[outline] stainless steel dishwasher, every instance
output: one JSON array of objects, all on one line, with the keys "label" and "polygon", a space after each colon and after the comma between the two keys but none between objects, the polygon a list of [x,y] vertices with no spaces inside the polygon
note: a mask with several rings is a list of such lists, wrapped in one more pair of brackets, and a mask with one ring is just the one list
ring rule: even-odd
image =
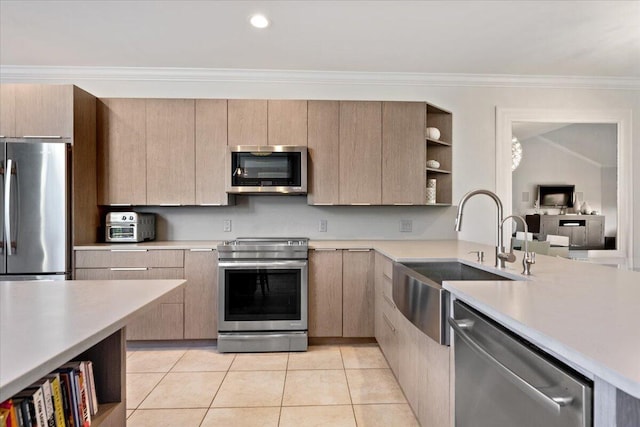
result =
[{"label": "stainless steel dishwasher", "polygon": [[578,373],[543,353],[537,348],[460,301],[454,301],[454,317],[449,320],[454,332],[455,374],[455,427],[557,427],[592,426],[592,383]]}]

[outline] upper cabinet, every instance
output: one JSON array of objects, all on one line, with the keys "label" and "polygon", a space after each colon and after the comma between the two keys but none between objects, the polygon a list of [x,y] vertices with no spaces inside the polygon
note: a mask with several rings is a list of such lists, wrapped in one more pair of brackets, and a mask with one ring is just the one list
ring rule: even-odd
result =
[{"label": "upper cabinet", "polygon": [[383,102],[382,107],[382,204],[388,205],[399,204],[405,204],[418,205],[425,204],[426,149],[424,137],[426,118],[426,104],[418,102]]},{"label": "upper cabinet", "polygon": [[15,94],[16,84],[0,84],[0,137],[6,137],[15,136]]},{"label": "upper cabinet", "polygon": [[439,167],[435,168],[427,166],[427,180],[435,180],[436,188],[436,205],[450,205],[452,202],[452,114],[449,112],[433,105],[427,104],[426,127],[436,127],[441,135],[436,139],[426,137],[427,151],[427,160],[435,160],[439,163]]},{"label": "upper cabinet", "polygon": [[195,101],[195,204],[200,205],[229,205],[229,196],[225,190],[225,176],[227,169],[225,164],[227,145],[227,100],[200,99]]},{"label": "upper cabinet", "polygon": [[308,129],[307,118],[307,101],[301,100],[268,100],[268,145],[287,145],[306,146]]},{"label": "upper cabinet", "polygon": [[228,145],[232,146],[239,145],[290,145],[307,146],[307,101],[301,100],[228,100]]},{"label": "upper cabinet", "polygon": [[147,166],[146,170],[147,190],[147,203],[151,205],[195,205],[195,101],[183,99],[155,99],[146,101],[146,131],[147,135],[146,150]]},{"label": "upper cabinet", "polygon": [[15,135],[6,135],[15,137],[35,136],[39,137],[48,136],[69,138],[73,137],[74,131],[72,118],[74,109],[74,90],[72,85],[58,85],[31,84],[27,85],[15,85]]},{"label": "upper cabinet", "polygon": [[340,101],[308,101],[308,151],[309,155],[308,170],[308,203],[315,205],[336,205],[340,203],[339,194],[340,179],[339,175],[340,155],[340,137],[339,133],[340,125]]},{"label": "upper cabinet", "polygon": [[146,155],[146,101],[142,99],[100,99],[97,104],[98,168],[98,202],[102,205],[113,205],[122,204],[143,205],[147,204]]},{"label": "upper cabinet", "polygon": [[267,134],[268,122],[267,118],[268,104],[268,100],[228,100],[228,145],[232,146],[241,145],[267,145]]},{"label": "upper cabinet", "polygon": [[339,193],[340,204],[356,204],[373,205],[382,203],[381,187],[382,123],[381,124],[382,102],[358,101],[340,101],[340,114],[339,131],[340,145],[339,149],[340,157],[339,173],[340,181]]}]

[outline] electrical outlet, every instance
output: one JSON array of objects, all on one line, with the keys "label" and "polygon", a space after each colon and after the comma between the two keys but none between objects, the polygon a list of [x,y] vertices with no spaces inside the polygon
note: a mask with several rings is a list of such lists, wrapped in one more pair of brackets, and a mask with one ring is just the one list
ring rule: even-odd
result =
[{"label": "electrical outlet", "polygon": [[232,228],[232,221],[230,220],[224,220],[223,225],[223,231],[226,232],[231,232]]},{"label": "electrical outlet", "polygon": [[412,220],[408,220],[404,219],[405,220],[400,220],[400,232],[411,232],[412,230]]},{"label": "electrical outlet", "polygon": [[325,219],[321,219],[319,222],[318,232],[327,232],[327,220]]}]

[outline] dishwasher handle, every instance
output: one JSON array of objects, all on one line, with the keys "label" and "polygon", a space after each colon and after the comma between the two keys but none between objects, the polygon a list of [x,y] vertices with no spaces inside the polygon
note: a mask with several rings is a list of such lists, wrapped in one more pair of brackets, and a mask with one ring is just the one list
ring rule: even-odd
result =
[{"label": "dishwasher handle", "polygon": [[450,325],[458,336],[473,350],[478,354],[494,365],[501,374],[515,385],[521,390],[539,402],[545,405],[557,413],[561,412],[561,407],[570,405],[574,399],[570,396],[565,396],[553,397],[549,396],[536,387],[532,385],[516,373],[503,364],[493,356],[471,337],[465,330],[473,328],[473,320],[469,319],[461,319],[457,320],[452,318],[448,319]]}]

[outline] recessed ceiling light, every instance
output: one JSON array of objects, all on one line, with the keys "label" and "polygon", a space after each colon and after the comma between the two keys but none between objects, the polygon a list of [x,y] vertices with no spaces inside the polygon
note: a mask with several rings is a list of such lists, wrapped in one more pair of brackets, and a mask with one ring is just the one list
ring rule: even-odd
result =
[{"label": "recessed ceiling light", "polygon": [[251,25],[255,27],[255,28],[259,28],[262,29],[268,27],[270,22],[269,21],[264,15],[260,14],[255,14],[251,16],[250,21]]}]

